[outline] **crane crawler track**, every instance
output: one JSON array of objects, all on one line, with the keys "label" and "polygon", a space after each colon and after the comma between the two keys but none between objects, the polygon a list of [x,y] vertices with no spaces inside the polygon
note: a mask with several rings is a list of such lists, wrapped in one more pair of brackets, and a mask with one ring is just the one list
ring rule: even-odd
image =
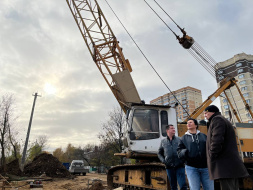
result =
[{"label": "crane crawler track", "polygon": [[109,189],[113,189],[119,187],[123,187],[123,189],[128,190],[136,189],[145,190],[150,190],[157,189],[166,190],[170,189],[169,187],[169,183],[167,177],[166,170],[164,164],[160,163],[140,163],[138,164],[129,164],[116,166],[112,168],[108,171],[107,180],[108,185]]}]

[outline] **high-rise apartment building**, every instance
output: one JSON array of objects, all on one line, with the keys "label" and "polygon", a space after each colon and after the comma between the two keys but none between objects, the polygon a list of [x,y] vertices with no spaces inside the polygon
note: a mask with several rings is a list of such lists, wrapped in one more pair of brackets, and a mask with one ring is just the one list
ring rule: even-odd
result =
[{"label": "high-rise apartment building", "polygon": [[[223,62],[219,62],[216,66],[218,74],[222,74],[217,79],[217,81],[219,85],[220,81],[226,77],[234,77],[237,81],[238,79],[237,85],[239,86],[240,90],[247,102],[252,109],[253,105],[253,55],[250,55],[243,53],[235,55],[233,55],[235,56]],[[235,86],[226,91],[227,96],[228,95],[230,102],[231,100],[232,105],[239,115],[239,118],[244,122],[251,123],[253,122],[251,117],[247,110],[246,111],[245,106]],[[220,98],[222,113],[227,119],[230,119],[229,112],[230,110],[232,112],[228,103],[228,101],[225,97],[221,97],[223,98]]]},{"label": "high-rise apartment building", "polygon": [[[191,87],[187,86],[187,87],[182,88],[172,92],[173,93],[169,93],[165,94],[164,95],[150,101],[150,104],[161,105],[169,105],[173,106],[177,103],[177,99],[181,104],[181,105],[176,106],[177,115],[179,122],[180,120],[182,121],[187,118],[188,115],[187,112],[190,114],[198,107],[202,104],[202,95],[201,90]],[[205,119],[204,118],[204,115],[202,114],[196,119],[201,120]]]}]

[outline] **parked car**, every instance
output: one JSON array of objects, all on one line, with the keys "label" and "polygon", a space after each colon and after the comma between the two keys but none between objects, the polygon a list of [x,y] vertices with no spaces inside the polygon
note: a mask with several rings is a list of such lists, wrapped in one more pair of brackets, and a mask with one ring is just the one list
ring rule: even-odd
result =
[{"label": "parked car", "polygon": [[70,165],[69,170],[70,173],[76,175],[74,174],[79,174],[79,175],[81,174],[85,176],[87,172],[88,173],[89,171],[90,170],[85,168],[83,160],[73,160]]}]

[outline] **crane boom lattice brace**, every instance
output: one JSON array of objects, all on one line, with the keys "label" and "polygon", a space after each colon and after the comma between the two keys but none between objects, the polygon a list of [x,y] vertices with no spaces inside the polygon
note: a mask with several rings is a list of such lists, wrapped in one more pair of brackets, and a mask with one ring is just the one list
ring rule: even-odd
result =
[{"label": "crane boom lattice brace", "polygon": [[[189,117],[184,120],[184,122],[187,122],[189,118],[193,118],[196,119],[205,109],[208,106],[223,92],[225,92],[225,90],[230,88],[235,85],[237,81],[233,78],[225,78],[222,82],[220,87],[212,94],[196,109],[195,110]],[[237,117],[238,121],[239,119],[239,118],[235,112],[234,113]],[[230,101],[230,106],[232,106],[232,104]]]},{"label": "crane boom lattice brace", "polygon": [[208,106],[222,93],[224,93],[229,104],[232,110],[234,115],[239,123],[241,123],[242,122],[238,115],[237,111],[234,109],[233,105],[228,96],[226,92],[226,90],[231,88],[231,87],[235,86],[238,91],[239,94],[242,99],[245,106],[245,109],[248,110],[252,118],[253,118],[253,113],[250,107],[247,103],[237,84],[237,80],[235,78],[231,78],[227,77],[220,82],[220,87],[211,95],[196,109],[195,110],[189,117],[184,120],[184,122],[187,122],[189,118],[193,118],[196,119],[205,109]]},{"label": "crane boom lattice brace", "polygon": [[140,102],[140,98],[134,84],[132,79],[130,73],[132,69],[128,60],[124,56],[117,40],[96,0],[66,0],[69,7],[81,33],[83,38],[94,61],[105,80],[123,109],[125,112],[125,105],[129,102]]}]

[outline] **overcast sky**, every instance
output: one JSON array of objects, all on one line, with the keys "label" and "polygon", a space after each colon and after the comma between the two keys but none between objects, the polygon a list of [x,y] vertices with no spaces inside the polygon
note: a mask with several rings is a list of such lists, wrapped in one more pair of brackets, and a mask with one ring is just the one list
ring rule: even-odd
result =
[{"label": "overcast sky", "polygon": [[[37,99],[30,137],[32,142],[40,135],[48,135],[48,150],[53,150],[58,147],[65,148],[67,144],[71,143],[76,146],[91,143],[99,143],[97,136],[102,123],[106,121],[109,111],[118,105],[112,93],[106,84],[91,57],[65,0],[0,0],[0,7],[0,90],[0,95],[13,94],[15,99],[15,113],[19,117],[16,123],[19,133],[19,138],[24,141],[28,125],[33,101],[33,95],[36,91],[42,96]],[[142,0],[107,0],[147,57],[172,91],[183,87],[190,86],[201,90],[204,100],[217,89],[216,81],[188,52],[179,45],[174,36],[163,23]],[[174,1],[168,0],[157,0],[176,22],[206,50],[217,62],[224,61],[239,53],[253,54],[252,50],[253,44],[253,27],[252,23],[253,15],[253,0],[210,1],[196,0],[191,1],[187,0]],[[100,5],[123,49],[125,57],[129,59],[133,69],[132,76],[141,98],[147,102],[169,92],[148,64],[115,17],[104,0],[99,0]],[[177,28],[155,4],[153,0],[147,0],[175,32],[181,35]]]}]

